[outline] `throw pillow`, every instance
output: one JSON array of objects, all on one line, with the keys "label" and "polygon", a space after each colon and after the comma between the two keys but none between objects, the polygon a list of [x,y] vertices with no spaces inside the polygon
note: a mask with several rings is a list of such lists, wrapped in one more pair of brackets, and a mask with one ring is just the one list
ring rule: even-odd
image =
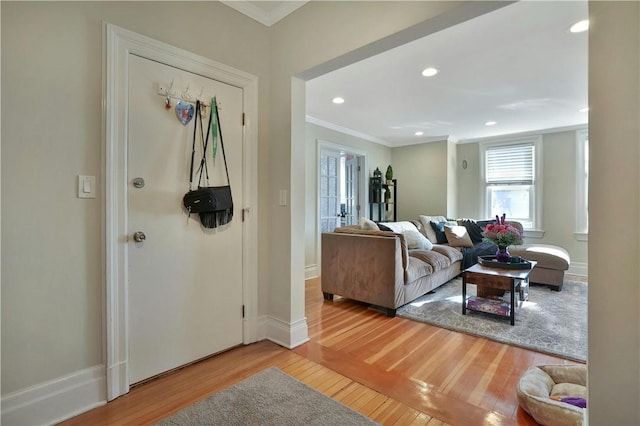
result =
[{"label": "throw pillow", "polygon": [[419,231],[415,230],[407,230],[402,233],[404,234],[408,249],[432,250],[433,246],[431,242],[423,235]]},{"label": "throw pillow", "polygon": [[444,231],[447,241],[451,247],[473,247],[473,243],[467,231],[467,228],[463,226],[457,226],[444,225]]},{"label": "throw pillow", "polygon": [[436,241],[434,241],[438,244],[445,244],[448,242],[446,236],[444,232],[444,228],[445,224],[447,224],[451,225],[451,223],[450,222],[442,221],[437,223],[432,221],[431,220],[430,225],[430,226],[434,232],[434,233],[436,237]]},{"label": "throw pillow", "polygon": [[483,229],[476,221],[469,219],[463,219],[458,221],[458,225],[460,225],[465,227],[470,238],[473,244],[479,243],[483,241],[483,237],[482,235]]},{"label": "throw pillow", "polygon": [[[409,221],[402,221],[398,222],[385,222],[383,226],[387,227],[388,228],[392,231],[398,233],[402,233],[407,230],[415,231],[419,231],[418,230],[414,224]],[[380,227],[383,224],[379,224]]]},{"label": "throw pillow", "polygon": [[437,223],[442,222],[447,220],[444,216],[435,216],[419,215],[419,218],[422,225],[423,234],[433,243],[436,243],[437,241],[436,235],[430,224],[431,221]]},{"label": "throw pillow", "polygon": [[360,221],[360,225],[361,229],[366,230],[380,230],[376,223],[371,220],[361,216]]}]

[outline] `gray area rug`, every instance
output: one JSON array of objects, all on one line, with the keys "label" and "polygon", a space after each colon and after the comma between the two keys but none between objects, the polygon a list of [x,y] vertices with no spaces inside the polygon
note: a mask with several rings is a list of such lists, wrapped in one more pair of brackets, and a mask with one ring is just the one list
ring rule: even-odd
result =
[{"label": "gray area rug", "polygon": [[373,421],[335,400],[328,397],[286,374],[277,368],[272,367],[231,386],[226,389],[188,407],[171,416],[159,421],[156,425],[274,425],[280,426],[321,425],[378,425]]},{"label": "gray area rug", "polygon": [[[397,316],[442,327],[448,329],[487,338],[493,340],[577,361],[586,361],[587,349],[587,283],[572,281],[565,281],[561,292],[552,291],[546,286],[530,285],[529,301],[523,303],[522,307],[516,309],[515,326],[511,326],[508,318],[467,310],[467,315],[462,315],[462,279],[457,277],[434,291],[398,309]],[[476,286],[468,283],[467,296],[476,294]]]}]

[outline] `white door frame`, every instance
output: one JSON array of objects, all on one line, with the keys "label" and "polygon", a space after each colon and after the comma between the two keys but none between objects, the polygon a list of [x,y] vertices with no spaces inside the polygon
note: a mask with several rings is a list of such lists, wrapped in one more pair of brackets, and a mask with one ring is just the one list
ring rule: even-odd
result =
[{"label": "white door frame", "polygon": [[366,179],[368,168],[368,153],[365,151],[358,150],[351,147],[338,144],[319,139],[317,139],[316,156],[316,215],[315,219],[316,223],[316,256],[317,274],[321,275],[321,235],[320,212],[320,165],[321,153],[323,149],[338,151],[342,151],[353,154],[364,158],[359,175],[360,184],[359,191],[359,197],[361,204],[360,216],[368,217],[368,183]]},{"label": "white door frame", "polygon": [[243,99],[245,115],[243,160],[244,178],[244,205],[236,207],[236,221],[245,217],[243,224],[243,301],[245,314],[243,321],[243,343],[247,344],[258,340],[257,288],[257,174],[258,94],[258,78],[252,75],[189,52],[118,27],[108,23],[103,23],[103,123],[104,165],[105,277],[105,344],[107,399],[112,400],[129,391],[128,357],[128,249],[127,243],[128,223],[127,189],[128,111],[128,56],[132,54],[192,72],[243,89]]}]

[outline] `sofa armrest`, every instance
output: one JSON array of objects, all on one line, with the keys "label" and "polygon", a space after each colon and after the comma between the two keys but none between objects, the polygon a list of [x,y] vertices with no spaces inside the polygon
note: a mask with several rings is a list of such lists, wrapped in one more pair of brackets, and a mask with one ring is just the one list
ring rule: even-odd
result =
[{"label": "sofa armrest", "polygon": [[370,235],[358,233],[344,233],[334,232],[322,234],[321,277],[321,286],[324,293],[340,295],[352,299],[392,309],[402,305],[404,301],[403,294],[403,288],[405,281],[405,269],[403,265],[400,237],[392,232],[385,235]]}]

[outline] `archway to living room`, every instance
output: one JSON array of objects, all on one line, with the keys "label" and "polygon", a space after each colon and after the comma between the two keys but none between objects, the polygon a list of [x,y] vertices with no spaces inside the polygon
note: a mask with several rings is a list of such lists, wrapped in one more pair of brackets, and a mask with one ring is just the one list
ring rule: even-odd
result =
[{"label": "archway to living room", "polygon": [[[564,129],[568,132],[572,132],[576,130],[577,129]],[[457,159],[461,162],[463,159],[461,158]],[[358,60],[362,59],[364,58],[358,58]],[[477,164],[474,164],[474,166],[477,166]],[[586,262],[585,264],[585,270],[586,268]],[[470,162],[468,159],[467,162]],[[574,231],[573,228],[572,231]],[[402,216],[401,217],[402,219]]]}]

